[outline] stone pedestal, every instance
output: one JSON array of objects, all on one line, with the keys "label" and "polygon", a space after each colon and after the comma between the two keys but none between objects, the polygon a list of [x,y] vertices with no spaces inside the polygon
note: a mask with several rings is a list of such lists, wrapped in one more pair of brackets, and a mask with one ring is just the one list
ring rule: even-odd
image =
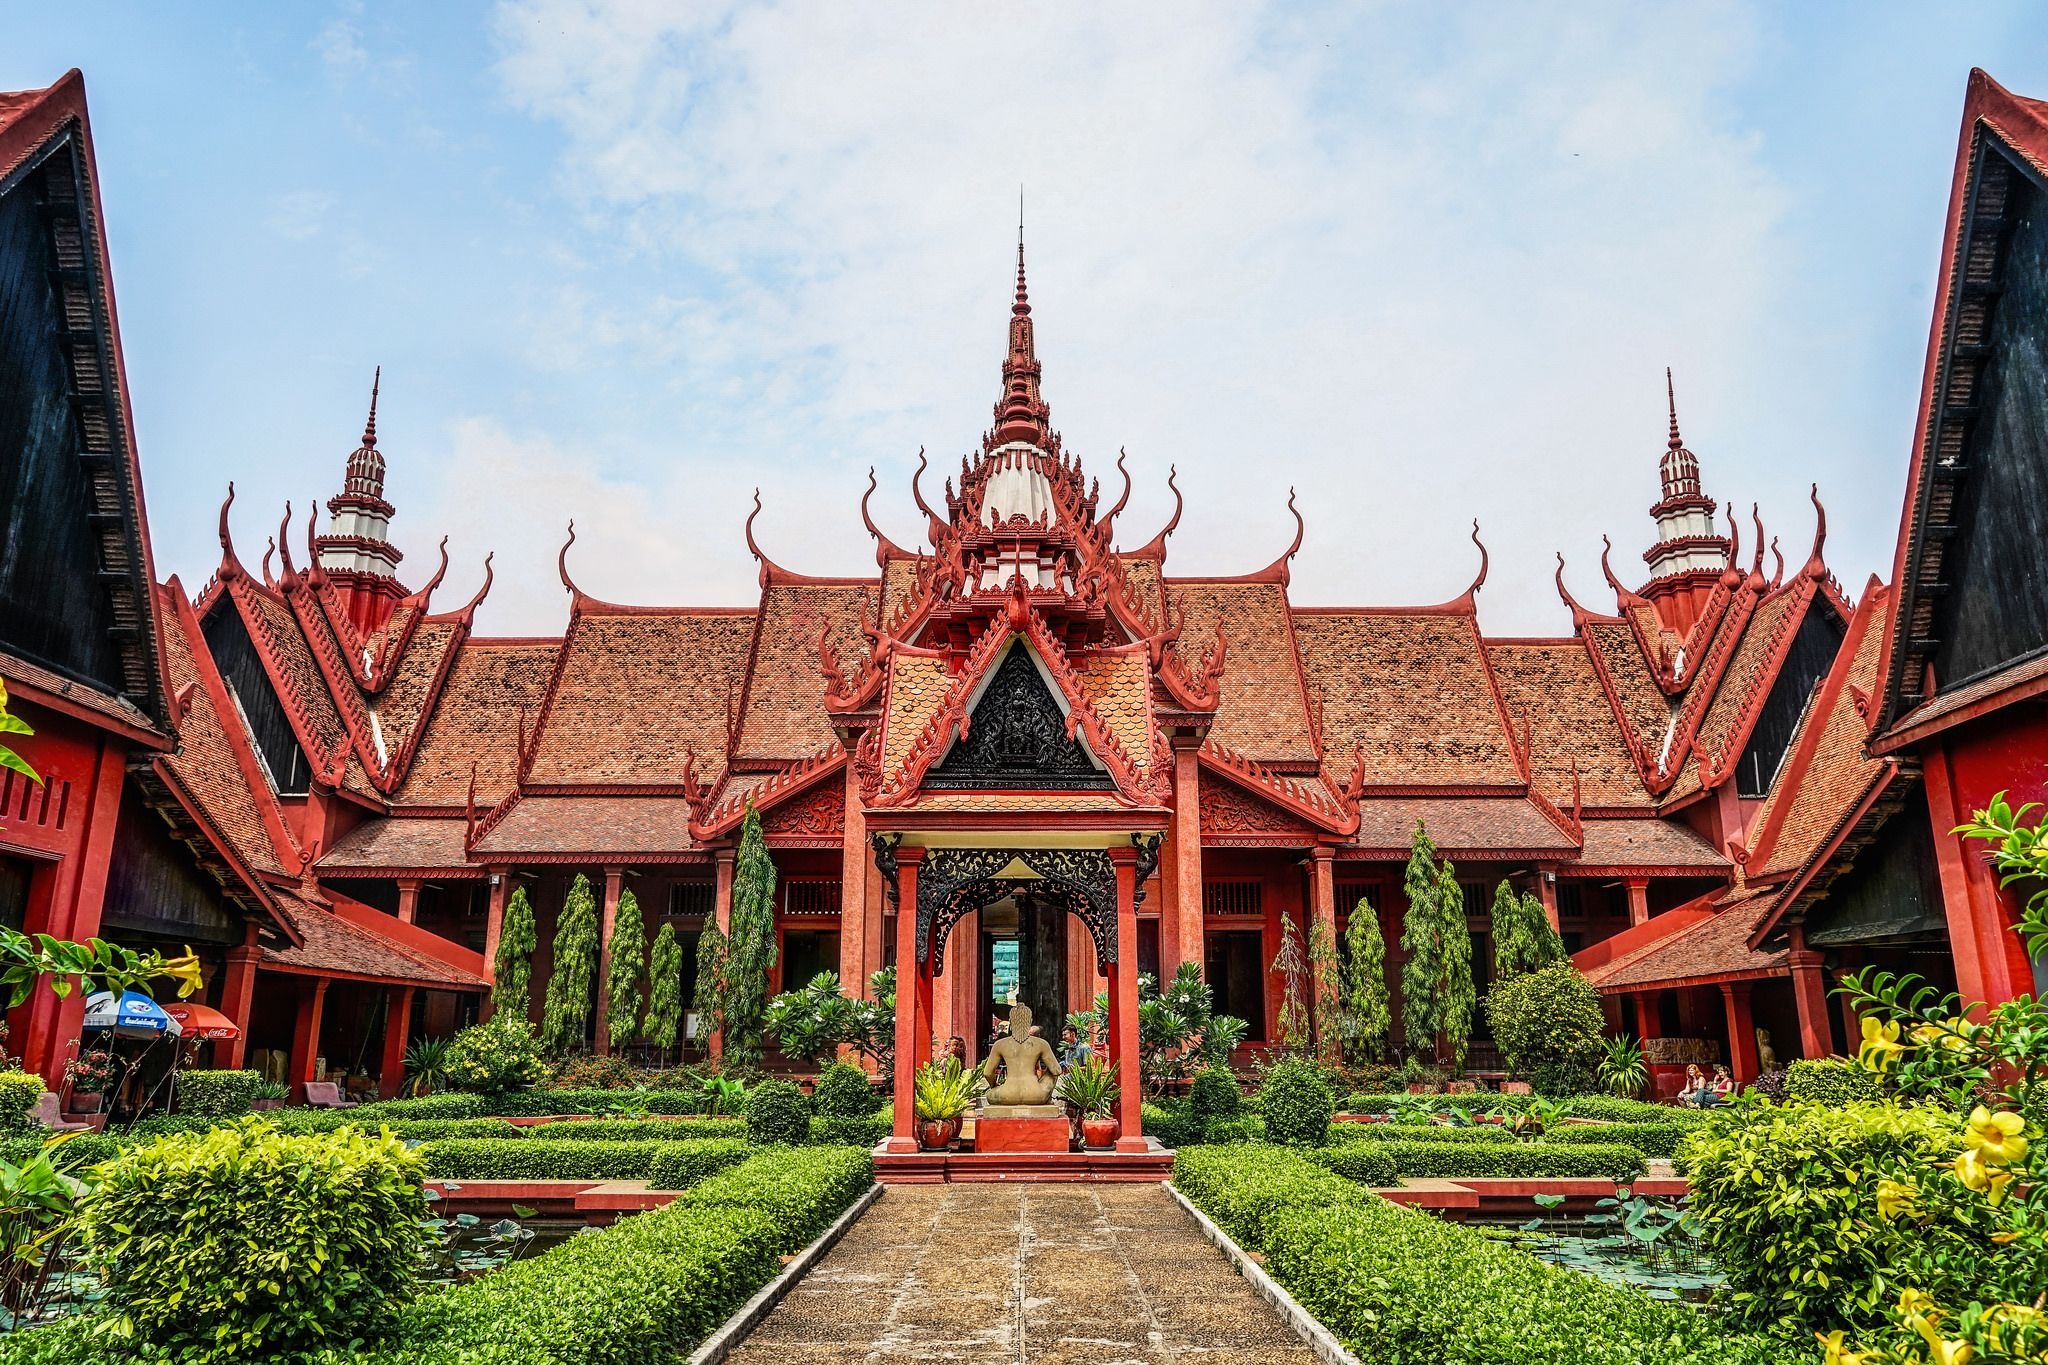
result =
[{"label": "stone pedestal", "polygon": [[975,1151],[979,1153],[1065,1153],[1069,1150],[1070,1130],[1068,1120],[1059,1106],[993,1106],[976,1121],[974,1136]]}]

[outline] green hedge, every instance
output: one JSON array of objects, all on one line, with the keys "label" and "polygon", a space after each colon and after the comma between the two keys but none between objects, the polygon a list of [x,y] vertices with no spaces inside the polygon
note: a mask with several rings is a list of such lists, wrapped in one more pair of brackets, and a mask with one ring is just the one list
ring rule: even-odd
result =
[{"label": "green hedge", "polygon": [[810,1126],[810,1142],[820,1145],[845,1145],[871,1149],[892,1134],[893,1114],[885,1109],[866,1117],[843,1117],[827,1116],[813,1119]]},{"label": "green hedge", "polygon": [[426,1143],[420,1150],[426,1156],[429,1176],[438,1179],[500,1180],[580,1179],[601,1180],[646,1179],[654,1156],[673,1144],[656,1141],[610,1142],[528,1139],[517,1141],[487,1140],[455,1140]]},{"label": "green hedge", "polygon": [[261,1073],[251,1070],[193,1070],[181,1073],[176,1080],[175,1105],[180,1112],[196,1116],[231,1118],[248,1113],[257,1092],[266,1083]]},{"label": "green hedge", "polygon": [[29,1132],[33,1126],[29,1116],[46,1087],[41,1077],[18,1071],[0,1071],[0,1135],[17,1135]]},{"label": "green hedge", "polygon": [[1398,1207],[1323,1169],[1317,1161],[1370,1149],[1363,1144],[1311,1153],[1247,1146],[1211,1147],[1181,1154],[1173,1182],[1247,1249],[1264,1254],[1265,1268],[1362,1360],[1389,1365],[1763,1365],[1786,1358],[1782,1347],[1732,1335],[1724,1322],[1570,1270],[1556,1268],[1463,1227]]},{"label": "green hedge", "polygon": [[523,1117],[580,1114],[605,1115],[625,1105],[644,1106],[647,1112],[671,1115],[688,1115],[701,1112],[706,1098],[696,1091],[664,1090],[565,1089],[541,1091],[512,1091],[488,1099],[486,1112],[503,1116]]},{"label": "green hedge", "polygon": [[1364,1114],[1392,1113],[1402,1106],[1418,1102],[1435,1109],[1450,1109],[1470,1113],[1479,1113],[1497,1109],[1506,1112],[1525,1112],[1530,1106],[1532,1097],[1527,1095],[1480,1092],[1452,1094],[1444,1093],[1413,1095],[1382,1092],[1355,1092],[1343,1098],[1341,1112]]},{"label": "green hedge", "polygon": [[731,1118],[688,1120],[662,1119],[622,1120],[604,1119],[574,1120],[517,1128],[530,1140],[627,1141],[681,1141],[724,1140],[746,1136],[744,1120]]},{"label": "green hedge", "polygon": [[839,1212],[856,1200],[873,1182],[873,1163],[869,1153],[843,1148],[773,1148],[760,1150],[741,1167],[712,1176],[688,1191],[682,1201],[695,1208],[739,1208],[765,1212],[788,1233],[796,1247],[805,1245],[823,1233]]},{"label": "green hedge", "polygon": [[1163,1105],[1150,1101],[1141,1103],[1141,1121],[1145,1133],[1160,1142],[1162,1146],[1171,1149],[1194,1145],[1201,1140],[1199,1126],[1182,1105]]},{"label": "green hedge", "polygon": [[1681,1141],[1693,1131],[1696,1125],[1657,1123],[1564,1124],[1547,1129],[1542,1138],[1543,1144],[1600,1144],[1619,1143],[1640,1149],[1647,1156],[1666,1158],[1674,1156]]},{"label": "green hedge", "polygon": [[448,1093],[412,1098],[381,1101],[363,1104],[348,1112],[362,1119],[454,1119],[487,1117],[484,1098],[480,1095],[463,1093]]},{"label": "green hedge", "polygon": [[1709,1120],[1710,1114],[1706,1111],[1686,1107],[1649,1102],[1605,1095],[1587,1095],[1576,1097],[1566,1102],[1564,1112],[1571,1117],[1608,1121],[1675,1125],[1687,1128],[1698,1127]]},{"label": "green hedge", "polygon": [[1882,1087],[1876,1074],[1851,1061],[1837,1058],[1795,1060],[1787,1068],[1784,1085],[1786,1102],[1807,1101],[1832,1106],[1877,1101],[1883,1098]]},{"label": "green hedge", "polygon": [[654,1153],[649,1161],[646,1179],[653,1188],[665,1190],[682,1190],[690,1188],[710,1176],[742,1162],[757,1151],[742,1138],[701,1142],[664,1144]]},{"label": "green hedge", "polygon": [[[85,1170],[98,1163],[118,1156],[124,1148],[124,1143],[107,1136],[87,1132],[68,1137],[56,1158],[60,1168],[81,1178]],[[17,1166],[33,1158],[53,1135],[38,1129],[24,1135],[0,1140],[0,1159]]]},{"label": "green hedge", "polygon": [[1362,1185],[1375,1188],[1389,1188],[1398,1185],[1403,1173],[1396,1160],[1396,1144],[1360,1143],[1320,1149],[1309,1154],[1311,1158],[1335,1174]]},{"label": "green hedge", "polygon": [[1494,1125],[1451,1126],[1447,1125],[1413,1125],[1389,1123],[1344,1123],[1333,1126],[1330,1139],[1332,1145],[1357,1143],[1400,1142],[1431,1142],[1455,1144],[1513,1145],[1518,1139],[1503,1127]]},{"label": "green hedge", "polygon": [[1571,1145],[1464,1143],[1394,1141],[1377,1143],[1353,1143],[1323,1149],[1316,1155],[1335,1172],[1366,1183],[1385,1185],[1376,1156],[1390,1162],[1399,1176],[1446,1179],[1475,1178],[1591,1178],[1632,1179],[1646,1170],[1645,1154],[1637,1148],[1616,1144],[1575,1144]]}]

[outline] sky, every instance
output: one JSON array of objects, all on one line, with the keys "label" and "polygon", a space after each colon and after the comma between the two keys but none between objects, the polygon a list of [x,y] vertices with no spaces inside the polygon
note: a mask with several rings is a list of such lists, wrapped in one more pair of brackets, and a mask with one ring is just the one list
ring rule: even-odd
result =
[{"label": "sky", "polygon": [[558,633],[568,612],[555,560],[573,516],[572,575],[593,596],[628,603],[747,604],[757,589],[741,528],[760,488],[759,542],[779,565],[821,575],[873,570],[858,499],[876,468],[875,520],[906,547],[922,529],[907,489],[921,447],[941,475],[977,446],[999,388],[1021,187],[1044,393],[1067,447],[1112,488],[1123,449],[1136,485],[1120,540],[1139,545],[1170,515],[1169,467],[1187,500],[1168,571],[1228,575],[1269,565],[1293,538],[1290,487],[1307,523],[1291,589],[1298,604],[1409,605],[1456,597],[1475,572],[1474,519],[1492,559],[1479,613],[1489,635],[1564,633],[1555,555],[1580,599],[1603,607],[1602,535],[1624,580],[1640,582],[1665,433],[1665,366],[1709,495],[1761,517],[1796,566],[1813,539],[1812,483],[1828,507],[1827,560],[1853,594],[1891,566],[1967,73],[1980,65],[2016,93],[2048,96],[2048,12],[2035,5],[1216,3],[997,6],[664,3],[660,0],[502,0],[502,4],[17,7],[0,48],[0,89],[45,86],[72,65],[85,71],[158,573],[199,587],[219,561],[215,513],[233,478],[237,548],[254,565],[285,509],[336,493],[381,364],[380,440],[407,582],[424,581],[446,534],[452,562],[440,604],[466,599],[493,549],[497,581],[477,623],[486,634]]}]

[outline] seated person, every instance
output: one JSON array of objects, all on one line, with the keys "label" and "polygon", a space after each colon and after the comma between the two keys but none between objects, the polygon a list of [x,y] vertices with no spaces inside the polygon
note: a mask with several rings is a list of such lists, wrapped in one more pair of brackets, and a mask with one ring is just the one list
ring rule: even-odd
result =
[{"label": "seated person", "polygon": [[1688,1064],[1683,1087],[1678,1097],[1682,1104],[1692,1107],[1705,1107],[1712,1094],[1711,1087],[1702,1069],[1696,1064]]},{"label": "seated person", "polygon": [[1702,1107],[1708,1107],[1725,1102],[1734,1093],[1735,1087],[1730,1071],[1726,1065],[1716,1065],[1710,1090],[1702,1102]]},{"label": "seated person", "polygon": [[[1063,1067],[1049,1044],[1032,1033],[1030,1007],[1018,1004],[1011,1011],[1008,1034],[995,1042],[980,1072],[992,1085],[983,1098],[986,1104],[1004,1106],[1044,1105],[1050,1102]],[[1000,1083],[995,1082],[999,1067],[1004,1074]]]}]

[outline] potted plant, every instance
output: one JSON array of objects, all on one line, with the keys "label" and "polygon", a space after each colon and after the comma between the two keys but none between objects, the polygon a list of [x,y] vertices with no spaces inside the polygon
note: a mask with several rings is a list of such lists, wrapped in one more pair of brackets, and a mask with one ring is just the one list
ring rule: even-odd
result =
[{"label": "potted plant", "polygon": [[289,1097],[289,1087],[281,1083],[266,1081],[253,1088],[250,1105],[252,1111],[266,1111],[280,1109]]},{"label": "potted plant", "polygon": [[1120,1123],[1113,1115],[1114,1107],[1120,1097],[1119,1066],[1091,1056],[1087,1061],[1067,1071],[1060,1079],[1058,1090],[1060,1097],[1080,1112],[1083,1146],[1093,1149],[1103,1149],[1112,1146],[1120,1134]]},{"label": "potted plant", "polygon": [[950,1056],[920,1066],[914,1078],[913,1109],[921,1145],[926,1150],[943,1150],[959,1137],[965,1116],[985,1086],[979,1073],[964,1071],[957,1058]]},{"label": "potted plant", "polygon": [[112,1055],[104,1050],[96,1049],[82,1054],[65,1063],[64,1075],[69,1091],[68,1110],[73,1113],[90,1114],[100,1111],[104,1092],[111,1079],[113,1067]]}]

